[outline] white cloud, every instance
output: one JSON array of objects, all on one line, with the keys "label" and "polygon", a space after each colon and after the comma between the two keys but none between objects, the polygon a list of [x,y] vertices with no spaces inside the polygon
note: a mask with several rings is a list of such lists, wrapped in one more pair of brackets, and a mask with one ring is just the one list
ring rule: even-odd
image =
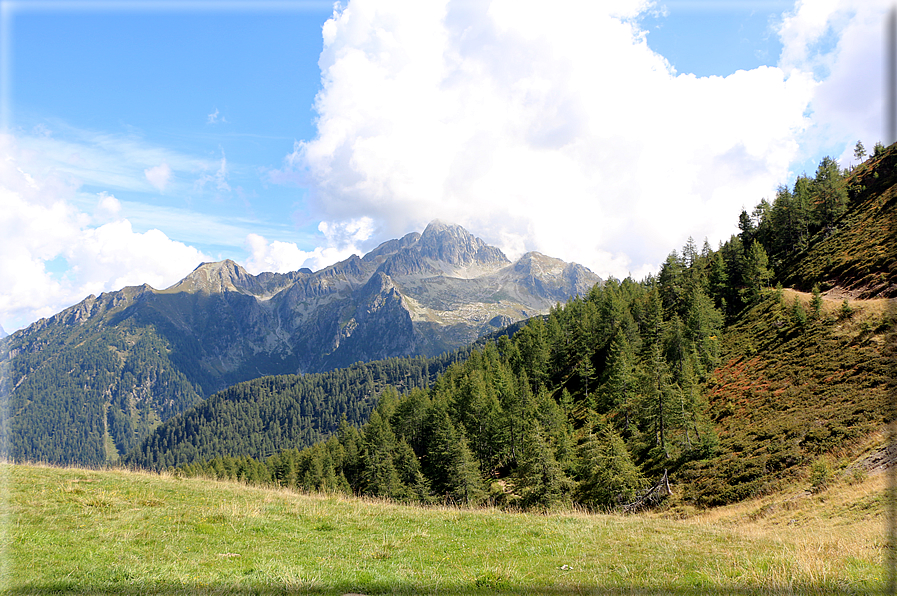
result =
[{"label": "white cloud", "polygon": [[303,251],[294,243],[279,241],[270,241],[258,234],[249,234],[246,238],[246,246],[250,253],[250,257],[243,265],[249,272],[256,274],[267,271],[284,273],[306,267],[315,271],[334,263],[348,258],[353,254],[360,255],[364,252],[358,247],[373,235],[373,222],[368,218],[339,223],[320,222],[318,228],[325,238],[325,246],[320,246],[311,251]]},{"label": "white cloud", "polygon": [[781,66],[814,73],[819,82],[809,107],[812,114],[812,124],[799,140],[806,148],[802,153],[803,157],[817,163],[820,156],[816,152],[823,148],[844,165],[854,162],[853,149],[857,140],[862,140],[868,149],[884,139],[884,92],[883,81],[885,66],[883,61],[885,44],[884,34],[887,11],[894,6],[892,2],[883,0],[826,0],[819,2],[803,1],[784,19],[779,31],[783,42]]},{"label": "white cloud", "polygon": [[136,135],[110,134],[76,128],[55,122],[52,136],[46,125],[41,125],[39,134],[16,136],[16,144],[23,155],[29,155],[35,172],[54,171],[56,176],[68,178],[70,184],[81,184],[97,186],[115,191],[120,190],[145,192],[149,181],[156,189],[174,192],[186,190],[189,186],[183,183],[179,185],[175,173],[192,174],[207,171],[215,167],[215,162],[186,155],[150,144]]},{"label": "white cloud", "polygon": [[96,294],[130,285],[148,284],[158,289],[164,288],[183,278],[200,263],[209,259],[196,249],[170,239],[162,232],[155,229],[142,233],[135,233],[129,220],[121,220],[93,228],[80,229],[76,242],[63,253],[71,267],[67,275],[80,282],[79,292]]},{"label": "white cloud", "polygon": [[[531,249],[585,264],[603,276],[649,271],[690,235],[715,242],[736,231],[737,211],[773,194],[777,184],[788,181],[789,166],[798,153],[798,138],[810,123],[805,114],[818,85],[809,70],[764,67],[723,77],[676,76],[665,59],[651,51],[634,20],[648,3],[630,2],[610,13],[601,2],[576,1],[551,10],[544,3],[497,0],[490,3],[354,0],[325,24],[321,57],[322,89],[316,100],[318,138],[298,143],[278,175],[312,181],[312,209],[328,223],[370,217],[382,233],[393,238],[436,217],[465,225],[512,254]],[[793,37],[817,39],[809,31]]]},{"label": "white cloud", "polygon": [[[172,240],[160,231],[134,232],[128,220],[119,219],[121,204],[113,195],[99,193],[93,217],[75,208],[71,201],[78,187],[57,172],[39,176],[28,173],[36,166],[30,159],[38,157],[21,150],[12,136],[0,134],[0,255],[0,322],[8,330],[15,330],[41,317],[47,317],[93,293],[116,290],[126,285],[149,283],[157,288],[164,288],[182,278],[207,257],[194,248]],[[68,263],[65,273],[54,272],[53,263],[60,259]],[[114,220],[97,227],[91,227],[91,221]]]},{"label": "white cloud", "polygon": [[214,183],[215,188],[220,192],[229,192],[231,188],[228,182],[228,171],[227,160],[222,149],[222,156],[217,170],[214,175],[205,173],[198,179],[195,185],[201,191],[209,183]]},{"label": "white cloud", "polygon": [[117,220],[121,211],[121,202],[115,197],[105,192],[98,193],[97,205],[94,211],[94,220],[99,221],[106,222],[110,220]]},{"label": "white cloud", "polygon": [[159,164],[161,165],[144,170],[145,177],[150,183],[154,187],[161,192],[164,192],[166,187],[168,184],[172,174],[171,168],[166,163]]},{"label": "white cloud", "polygon": [[228,122],[224,116],[220,116],[220,113],[216,106],[214,112],[207,115],[207,124],[215,124],[220,123],[227,124]]}]

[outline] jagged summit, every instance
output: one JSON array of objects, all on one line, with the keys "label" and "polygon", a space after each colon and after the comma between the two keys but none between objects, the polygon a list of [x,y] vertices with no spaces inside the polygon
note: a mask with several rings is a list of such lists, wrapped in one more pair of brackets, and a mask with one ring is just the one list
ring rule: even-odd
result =
[{"label": "jagged summit", "polygon": [[461,267],[473,264],[485,265],[506,264],[511,263],[500,249],[488,245],[482,240],[474,236],[462,227],[454,224],[446,224],[436,218],[426,227],[417,244],[421,257],[442,261],[449,264]]},{"label": "jagged summit", "polygon": [[[0,353],[15,361],[7,370],[28,370],[27,359],[40,350],[48,372],[43,376],[15,379],[13,398],[29,403],[32,395],[45,395],[60,400],[59,410],[69,403],[90,404],[91,420],[73,419],[65,437],[91,437],[70,447],[54,442],[55,461],[103,462],[121,455],[152,429],[148,420],[165,420],[219,389],[262,376],[328,371],[361,361],[400,356],[436,356],[464,346],[502,326],[548,311],[599,278],[585,269],[533,253],[515,267],[502,252],[457,225],[431,222],[424,231],[385,242],[363,257],[355,255],[317,271],[265,272],[253,275],[231,259],[201,264],[181,281],[162,291],[143,285],[92,296],[50,318],[42,320],[0,342]],[[73,372],[71,363],[83,359],[86,349],[96,367]],[[55,386],[35,384],[41,379],[69,379],[75,373],[78,382]],[[32,420],[29,405],[20,406],[19,420]],[[108,426],[111,443],[94,429]],[[583,281],[569,272],[585,271]]]},{"label": "jagged summit", "polygon": [[242,266],[230,259],[221,261],[201,263],[197,268],[181,281],[167,289],[166,291],[217,293],[232,291],[250,293],[256,293],[260,290],[259,285],[254,276],[247,272]]}]

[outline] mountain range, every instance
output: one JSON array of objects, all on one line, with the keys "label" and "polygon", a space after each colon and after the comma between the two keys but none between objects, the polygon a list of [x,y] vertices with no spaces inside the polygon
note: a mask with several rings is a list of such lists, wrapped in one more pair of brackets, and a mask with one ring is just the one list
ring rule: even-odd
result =
[{"label": "mountain range", "polygon": [[432,221],[423,232],[388,241],[362,257],[354,256],[316,272],[306,269],[285,273],[250,274],[233,260],[202,264],[185,278],[167,289],[157,290],[145,284],[97,295],[7,337],[0,348],[3,380],[9,389],[7,423],[1,432],[8,433],[8,458],[98,464],[133,446],[159,424],[227,386],[266,375],[316,373],[348,366],[356,362],[406,356],[434,356],[466,346],[482,335],[533,316],[592,288],[602,280],[585,267],[531,252],[512,262],[501,252],[459,226]]}]

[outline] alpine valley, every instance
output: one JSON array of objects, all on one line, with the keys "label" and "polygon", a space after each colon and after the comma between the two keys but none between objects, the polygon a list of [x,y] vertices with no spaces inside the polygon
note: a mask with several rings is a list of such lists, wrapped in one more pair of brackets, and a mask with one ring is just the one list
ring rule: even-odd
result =
[{"label": "alpine valley", "polygon": [[[602,280],[586,268],[530,251],[513,263],[501,252],[459,226],[433,221],[423,231],[385,242],[363,257],[354,256],[321,270],[252,275],[232,260],[202,264],[177,284],[161,291],[144,284],[94,296],[9,336],[0,346],[1,381],[9,391],[3,455],[12,459],[95,465],[117,460],[163,422],[232,384],[268,375],[305,374],[313,385],[337,378],[330,371],[363,362],[395,358],[389,367],[363,371],[350,405],[349,419],[360,424],[371,408],[376,385],[425,386],[452,356],[432,360],[412,357],[434,357],[466,347],[481,336],[533,316],[547,313],[555,305],[587,291]],[[308,440],[327,435],[347,412],[344,406],[333,423],[314,432]]]}]

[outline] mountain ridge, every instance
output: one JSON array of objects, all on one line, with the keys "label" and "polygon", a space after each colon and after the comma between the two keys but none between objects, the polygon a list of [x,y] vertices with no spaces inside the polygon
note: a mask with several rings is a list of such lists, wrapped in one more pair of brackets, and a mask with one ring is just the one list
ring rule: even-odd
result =
[{"label": "mountain ridge", "polygon": [[[202,263],[181,280],[162,290],[144,284],[85,298],[81,302],[13,334],[0,345],[0,360],[11,391],[11,459],[44,459],[48,449],[67,463],[103,463],[112,453],[130,448],[147,430],[211,394],[239,382],[267,375],[325,372],[363,361],[410,356],[435,356],[468,345],[482,335],[510,323],[547,312],[556,303],[586,292],[601,279],[582,265],[560,263],[575,274],[563,276],[523,264],[519,269],[501,252],[459,226],[434,220],[421,234],[415,232],[385,242],[361,258],[357,254],[315,272],[305,269],[284,273],[263,272],[255,276],[233,260]],[[51,447],[54,438],[36,438],[33,431],[15,421],[40,402],[42,408],[64,394],[68,404],[91,402],[92,420],[80,441],[91,443],[90,456],[68,458]],[[94,362],[99,369],[63,390],[57,389],[78,353],[77,360]],[[165,407],[155,399],[157,393],[169,402]],[[64,423],[53,432],[65,434]]]}]

